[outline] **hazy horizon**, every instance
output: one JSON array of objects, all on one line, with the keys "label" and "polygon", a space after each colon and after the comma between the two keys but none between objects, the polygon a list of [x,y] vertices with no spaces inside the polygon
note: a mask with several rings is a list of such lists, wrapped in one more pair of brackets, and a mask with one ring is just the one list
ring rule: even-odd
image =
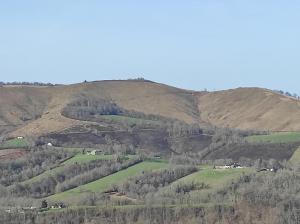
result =
[{"label": "hazy horizon", "polygon": [[[288,92],[291,94],[297,94],[297,92],[292,92],[286,89],[279,88],[277,89],[272,89],[262,86],[238,86],[230,88],[216,89],[215,88],[213,89],[204,88],[200,89],[194,89],[186,88],[179,86],[168,84],[169,83],[158,82],[154,80],[146,79],[143,77],[131,77],[133,78],[121,79],[113,79],[93,80],[84,80],[81,82],[60,83],[52,82],[45,82],[33,81],[28,83],[32,83],[36,82],[40,83],[47,84],[49,83],[55,85],[71,85],[83,83],[86,81],[87,82],[91,82],[110,81],[131,81],[136,80],[142,78],[146,81],[150,81],[155,83],[162,84],[170,86],[187,90],[196,91],[219,91],[232,89],[243,88],[257,88],[268,89],[274,91],[279,91]],[[27,81],[11,81],[6,83],[21,82],[29,82]],[[1,79],[0,82],[3,82]]]},{"label": "hazy horizon", "polygon": [[36,1],[35,0],[0,2],[0,80],[7,82],[17,81],[62,83],[66,84],[97,80],[134,78],[139,77],[185,89],[200,90],[217,90],[241,87],[261,87],[271,89],[279,89],[299,94],[300,70],[298,59],[300,55],[300,31],[298,27],[300,3],[293,1],[289,2],[277,1],[253,1],[249,2],[233,1],[157,1],[145,2],[129,0],[104,2],[98,1]]}]

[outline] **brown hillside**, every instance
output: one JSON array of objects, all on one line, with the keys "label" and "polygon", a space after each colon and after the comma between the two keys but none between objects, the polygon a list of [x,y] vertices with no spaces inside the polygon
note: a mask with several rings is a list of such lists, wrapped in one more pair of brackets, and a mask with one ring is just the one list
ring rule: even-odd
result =
[{"label": "brown hillside", "polygon": [[231,90],[208,93],[190,91],[176,88],[161,84],[145,81],[101,81],[62,86],[43,87],[23,86],[8,86],[0,87],[0,134],[5,130],[15,130],[10,135],[24,135],[37,136],[58,131],[89,122],[75,120],[61,116],[61,111],[70,103],[79,98],[105,99],[116,103],[125,109],[138,111],[147,114],[154,114],[177,119],[190,123],[212,124],[218,126],[226,126],[243,129],[249,129],[291,131],[300,130],[300,101],[280,95],[268,90],[256,88],[242,88]]},{"label": "brown hillside", "polygon": [[[44,87],[1,87],[3,93],[10,97],[2,97],[2,93],[0,97],[4,106],[0,114],[3,125],[11,124],[18,125],[18,129],[12,133],[13,136],[22,135],[40,135],[65,129],[80,124],[89,122],[78,121],[67,118],[61,115],[62,109],[70,103],[80,97],[84,97],[96,99],[101,98],[113,101],[125,109],[138,111],[148,114],[155,114],[182,120],[188,123],[194,123],[199,122],[199,115],[197,105],[197,101],[192,92],[164,85],[151,82],[133,81],[102,81],[96,82],[78,84],[66,86]],[[21,121],[19,112],[23,110],[19,105],[23,106],[28,105],[33,108],[37,107],[42,108],[37,119],[32,119],[27,122]],[[11,110],[16,112],[9,116],[9,123],[6,114],[11,114]],[[33,109],[28,111],[28,115],[33,113]],[[22,97],[18,96],[20,91]]]},{"label": "brown hillside", "polygon": [[199,109],[201,112],[201,119],[214,125],[219,126],[243,129],[263,130],[284,131],[300,131],[300,101],[295,99],[284,96],[265,89],[255,88],[239,88],[237,89],[214,92],[204,95],[198,97]]}]

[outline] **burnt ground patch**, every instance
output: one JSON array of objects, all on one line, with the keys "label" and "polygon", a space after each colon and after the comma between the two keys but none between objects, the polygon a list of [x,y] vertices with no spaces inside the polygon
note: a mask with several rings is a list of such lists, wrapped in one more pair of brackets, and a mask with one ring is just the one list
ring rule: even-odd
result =
[{"label": "burnt ground patch", "polygon": [[170,138],[166,130],[158,128],[156,129],[140,129],[129,131],[119,130],[112,131],[84,132],[79,132],[73,133],[69,132],[65,133],[55,133],[42,137],[41,139],[44,143],[51,142],[56,146],[69,147],[95,147],[98,145],[120,144],[131,145],[136,148],[143,149],[149,152],[159,153],[163,154],[167,154],[171,153],[172,145],[176,144],[176,146],[180,145],[183,151],[198,151],[204,149],[211,144],[211,136],[202,135],[202,134],[187,136],[182,137]]},{"label": "burnt ground patch", "polygon": [[269,160],[267,159],[284,160],[289,160],[292,156],[296,149],[299,147],[300,143],[246,143],[242,144],[234,144],[228,145],[223,147],[218,150],[211,152],[205,159],[229,159],[238,160],[242,158],[248,158],[253,160],[260,159],[264,159]]},{"label": "burnt ground patch", "polygon": [[172,138],[168,138],[168,142],[175,147],[173,147],[173,151],[175,151],[180,154],[180,153],[187,152],[198,152],[204,149],[210,145],[211,143],[212,136],[207,135],[203,134],[195,134],[197,135],[192,135],[180,137]]}]

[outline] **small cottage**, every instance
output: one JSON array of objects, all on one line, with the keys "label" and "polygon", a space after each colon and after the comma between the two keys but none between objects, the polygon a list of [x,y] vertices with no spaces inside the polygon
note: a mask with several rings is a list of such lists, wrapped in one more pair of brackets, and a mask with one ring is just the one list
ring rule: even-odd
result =
[{"label": "small cottage", "polygon": [[96,155],[96,150],[88,150],[87,153],[87,155],[94,155],[92,156]]},{"label": "small cottage", "polygon": [[54,204],[49,208],[54,209],[59,209],[66,208],[66,205],[62,202],[57,203]]}]

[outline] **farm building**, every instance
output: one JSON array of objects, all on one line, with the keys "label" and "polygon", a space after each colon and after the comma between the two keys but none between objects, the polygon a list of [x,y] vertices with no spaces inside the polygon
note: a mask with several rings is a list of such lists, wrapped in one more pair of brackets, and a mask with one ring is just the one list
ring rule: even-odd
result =
[{"label": "farm building", "polygon": [[223,166],[217,166],[214,168],[221,169],[230,169],[243,168],[239,163],[233,163]]},{"label": "farm building", "polygon": [[102,150],[88,150],[86,154],[89,155],[99,155],[103,154]]},{"label": "farm building", "polygon": [[277,169],[275,168],[263,168],[259,170],[256,171],[259,172],[264,172],[268,171],[273,172],[277,172]]},{"label": "farm building", "polygon": [[51,209],[59,209],[66,208],[66,205],[62,202],[58,202],[60,203],[56,203],[50,206]]},{"label": "farm building", "polygon": [[96,150],[88,150],[87,153],[87,155],[96,155]]}]

